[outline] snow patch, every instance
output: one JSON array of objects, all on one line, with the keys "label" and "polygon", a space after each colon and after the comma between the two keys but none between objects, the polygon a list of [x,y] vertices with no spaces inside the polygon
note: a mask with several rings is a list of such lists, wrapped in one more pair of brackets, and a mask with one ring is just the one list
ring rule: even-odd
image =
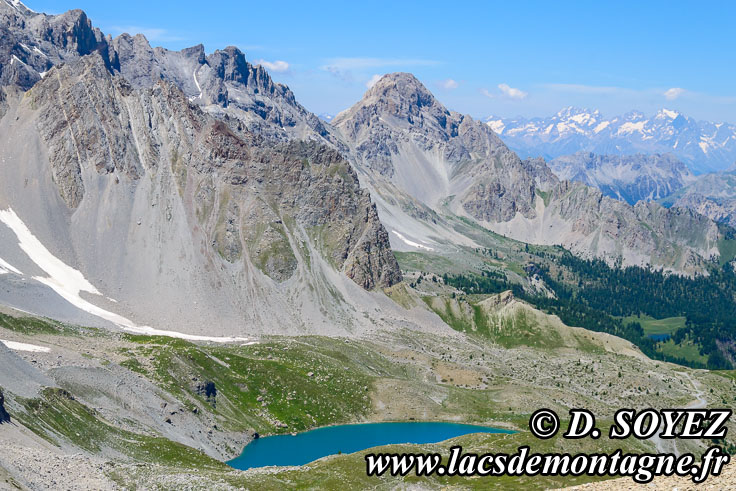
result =
[{"label": "snow patch", "polygon": [[573,122],[574,121],[579,124],[590,124],[595,121],[590,121],[593,119],[589,114],[585,113],[581,113],[575,115],[570,118]]},{"label": "snow patch", "polygon": [[18,238],[20,247],[34,263],[47,273],[50,277],[34,277],[32,278],[54,290],[57,294],[76,307],[95,316],[111,322],[123,330],[134,333],[155,336],[163,336],[195,341],[206,341],[222,343],[247,342],[250,338],[234,337],[218,337],[191,335],[172,331],[160,330],[145,326],[138,326],[128,319],[122,316],[101,308],[82,298],[80,294],[84,292],[96,295],[102,295],[93,285],[86,280],[81,272],[67,265],[48,251],[45,247],[32,233],[12,209],[0,210],[0,221],[10,228]]},{"label": "snow patch", "polygon": [[10,228],[16,235],[19,241],[19,246],[29,257],[35,263],[50,276],[47,281],[57,287],[78,294],[83,291],[97,295],[101,294],[94,286],[85,279],[82,273],[70,267],[50,253],[40,241],[36,238],[12,209],[0,210],[0,221]]},{"label": "snow patch", "polygon": [[633,122],[628,122],[623,124],[619,127],[618,134],[629,134],[634,132],[638,132],[643,133],[644,127],[647,121],[640,121],[635,123]]},{"label": "snow patch", "polygon": [[5,261],[1,258],[0,259],[0,274],[7,274],[12,272],[13,273],[17,275],[22,275],[22,272],[21,272],[17,269]]},{"label": "snow patch", "polygon": [[663,109],[659,112],[662,114],[673,120],[677,118],[680,114],[678,112],[666,109]]},{"label": "snow patch", "polygon": [[505,125],[502,120],[498,120],[494,121],[490,121],[486,123],[493,131],[499,135],[501,135],[505,127]]},{"label": "snow patch", "polygon": [[609,121],[605,121],[600,123],[599,123],[594,130],[594,131],[596,134],[602,131],[611,124],[610,123]]},{"label": "snow patch", "polygon": [[13,7],[19,10],[20,10],[19,7],[21,7],[31,12],[36,12],[31,9],[30,9],[24,4],[19,0],[11,0]]},{"label": "snow patch", "polygon": [[197,72],[199,68],[198,66],[197,69],[194,70],[193,75],[193,79],[198,91],[199,91],[199,95],[195,97],[193,96],[189,98],[190,102],[193,102],[194,100],[201,99],[203,94],[203,93],[197,78]]},{"label": "snow patch", "polygon": [[30,344],[17,342],[4,340],[0,339],[0,343],[4,344],[7,348],[12,350],[19,351],[30,352],[43,353],[47,353],[51,351],[51,348]]},{"label": "snow patch", "polygon": [[401,240],[406,244],[412,247],[413,247],[430,251],[432,251],[435,249],[418,243],[407,239],[401,234],[395,230],[391,231]]}]

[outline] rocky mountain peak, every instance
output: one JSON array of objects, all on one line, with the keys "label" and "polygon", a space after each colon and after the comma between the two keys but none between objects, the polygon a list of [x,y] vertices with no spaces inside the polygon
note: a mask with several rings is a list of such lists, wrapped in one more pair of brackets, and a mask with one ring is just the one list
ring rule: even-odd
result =
[{"label": "rocky mountain peak", "polygon": [[426,88],[413,74],[405,72],[395,72],[383,75],[367,92],[366,96],[377,94],[385,94],[390,91],[395,91],[405,96],[409,96],[412,94],[418,94],[429,99],[433,99],[432,95]]},{"label": "rocky mountain peak", "polygon": [[207,58],[208,63],[215,71],[218,77],[225,81],[230,81],[247,85],[250,74],[253,67],[246,61],[244,53],[238,48],[234,46],[229,46],[222,50],[217,50]]},{"label": "rocky mountain peak", "polygon": [[[253,111],[237,111],[236,103],[245,108],[246,98],[233,101],[227,114],[214,112],[221,106],[198,104],[191,85],[204,91],[218,80],[237,96],[245,94],[245,87],[283,87],[266,79],[267,73],[246,63],[237,50],[223,51],[222,60],[247,77],[237,84],[214,78],[210,64],[196,65],[203,52],[199,46],[185,52],[150,50],[144,37],[122,36],[113,43],[119,48],[121,70],[110,69],[100,52],[53,66],[24,96],[15,91],[6,95],[6,109],[14,116],[0,118],[0,148],[15,149],[9,139],[29,139],[29,155],[5,154],[0,170],[0,197],[5,197],[30,175],[42,176],[38,184],[42,191],[12,201],[13,206],[36,231],[46,219],[59,224],[58,235],[43,240],[51,248],[70,252],[78,269],[97,280],[99,291],[116,291],[115,300],[149,325],[163,323],[164,316],[137,292],[154,290],[166,295],[169,312],[182,312],[181,323],[194,330],[206,325],[207,317],[220,318],[239,329],[243,322],[268,331],[287,325],[303,329],[340,317],[341,326],[363,322],[346,309],[366,289],[388,287],[401,280],[401,273],[370,195],[361,188],[355,171],[338,151],[316,141],[274,141],[251,129],[245,116],[261,117]],[[285,106],[255,92],[252,106],[272,109],[274,122],[295,116]],[[148,58],[157,72],[132,70]],[[94,251],[108,250],[114,242],[116,252],[102,257]],[[197,312],[186,309],[196,298]],[[169,271],[183,271],[176,280]],[[99,230],[100,220],[112,225]],[[170,265],[163,268],[152,267],[153,263]],[[127,76],[138,75],[135,85]],[[113,264],[126,264],[125,271]]]},{"label": "rocky mountain peak", "polygon": [[381,180],[386,179],[407,194],[430,208],[439,207],[442,200],[452,195],[456,196],[455,203],[463,212],[483,221],[509,220],[517,213],[534,214],[535,174],[539,174],[539,182],[550,180],[543,173],[551,174],[544,164],[533,162],[526,166],[511,152],[488,126],[470,117],[446,109],[417,78],[408,73],[394,73],[382,77],[357,104],[334,119],[332,124],[351,145],[359,167]]},{"label": "rocky mountain peak", "polygon": [[655,116],[655,119],[673,120],[680,116],[680,113],[674,110],[672,110],[665,108],[661,108]]},{"label": "rocky mountain peak", "polygon": [[591,112],[589,110],[573,106],[569,106],[562,109],[555,114],[559,118],[569,118],[576,115],[583,114],[587,114]]},{"label": "rocky mountain peak", "polygon": [[412,74],[399,72],[385,75],[374,84],[366,93],[360,104],[376,106],[376,110],[398,118],[405,118],[418,115],[422,112],[434,112],[438,114],[448,114],[447,110],[437,101],[429,90]]},{"label": "rocky mountain peak", "polygon": [[469,123],[473,119],[447,110],[434,96],[414,75],[407,73],[391,73],[383,76],[367,91],[362,99],[352,107],[336,116],[330,123],[350,139],[361,141],[358,151],[363,154],[367,152],[372,155],[370,159],[377,163],[376,158],[385,162],[394,151],[385,146],[397,145],[387,140],[412,136],[421,139],[428,145],[440,142],[446,142],[458,136],[462,122]]},{"label": "rocky mountain peak", "polygon": [[99,29],[95,28],[82,10],[72,10],[62,14],[53,16],[35,13],[18,2],[6,0],[0,0],[0,85],[14,85],[26,90],[39,81],[52,65],[72,61],[82,56],[98,51],[108,61],[108,41]]}]

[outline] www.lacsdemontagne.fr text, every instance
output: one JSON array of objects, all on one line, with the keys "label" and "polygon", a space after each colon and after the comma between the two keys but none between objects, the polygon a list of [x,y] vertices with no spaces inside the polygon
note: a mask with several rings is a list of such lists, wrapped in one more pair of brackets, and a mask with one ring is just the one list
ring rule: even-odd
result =
[{"label": "www.lacsdemontagne.fr text", "polygon": [[419,477],[428,476],[591,476],[630,477],[638,483],[648,483],[656,476],[689,476],[696,483],[702,483],[711,475],[717,476],[730,459],[718,446],[711,447],[703,454],[701,464],[697,463],[695,456],[689,453],[677,456],[673,454],[625,454],[620,450],[607,454],[531,454],[528,446],[522,446],[513,454],[500,453],[492,454],[463,453],[462,446],[450,447],[450,454],[444,464],[441,453],[412,453],[396,454],[382,453],[366,455],[367,475],[372,476],[381,476],[387,473],[393,476],[406,476],[413,472]]},{"label": "www.lacsdemontagne.fr text", "polygon": [[[647,483],[657,476],[673,476],[690,477],[694,483],[701,483],[711,476],[717,476],[731,458],[720,446],[710,446],[698,461],[692,453],[677,454],[673,453],[624,453],[621,449],[607,453],[580,453],[573,455],[566,453],[531,453],[529,446],[520,446],[514,454],[500,453],[464,453],[461,446],[452,446],[446,462],[439,453],[366,454],[366,471],[369,476],[382,476],[388,472],[393,476],[406,476],[412,472],[419,476],[570,476],[629,477],[638,483]],[[732,414],[731,409],[651,409],[637,410],[626,408],[616,411],[608,436],[612,440],[621,440],[631,437],[644,441],[658,434],[660,438],[711,441],[718,438],[725,439],[728,431],[726,424]],[[570,421],[562,437],[571,441],[588,437],[598,440],[603,432],[596,427],[596,417],[587,409],[569,409]],[[551,409],[539,409],[530,416],[529,427],[532,434],[543,441],[553,437],[562,429],[559,416]]]}]

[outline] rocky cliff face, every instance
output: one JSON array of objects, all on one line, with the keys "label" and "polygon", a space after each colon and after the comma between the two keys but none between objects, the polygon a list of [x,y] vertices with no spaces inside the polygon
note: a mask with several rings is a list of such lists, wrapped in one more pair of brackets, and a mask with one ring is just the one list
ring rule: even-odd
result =
[{"label": "rocky cliff face", "polygon": [[518,213],[534,215],[534,180],[526,171],[522,163],[487,126],[468,117],[448,110],[411,74],[398,73],[384,76],[365,95],[359,103],[336,117],[332,123],[348,142],[353,156],[363,168],[381,176],[418,199],[425,205],[433,207],[449,195],[457,194],[461,205],[471,216],[488,221],[506,221]]},{"label": "rocky cliff face", "polygon": [[72,10],[60,15],[47,15],[34,12],[26,8],[22,3],[0,0],[0,86],[17,86],[25,90],[29,88],[39,81],[51,67],[62,62],[72,61],[82,56],[95,52],[100,52],[104,59],[109,60],[108,41],[98,28],[94,28],[84,12],[80,10]]},{"label": "rocky cliff face", "polygon": [[698,193],[688,193],[674,201],[674,206],[691,210],[706,217],[718,222],[727,224],[732,227],[736,228],[736,198],[722,198],[714,197]]},{"label": "rocky cliff face", "polygon": [[640,201],[653,201],[664,198],[693,182],[695,178],[682,161],[669,154],[655,154],[651,155],[639,154],[623,156],[611,155],[598,155],[587,152],[581,152],[557,158],[548,163],[550,167],[560,179],[581,182],[601,190],[606,196],[625,201],[632,205]]},{"label": "rocky cliff face", "polygon": [[198,104],[217,117],[227,115],[236,116],[252,130],[272,139],[312,139],[330,143],[339,148],[339,142],[330,135],[331,127],[299,105],[289,87],[274,82],[263,67],[250,64],[237,47],[226,47],[207,56],[201,44],[177,52],[151,46],[144,36],[123,34],[114,39],[94,27],[83,11],[74,10],[58,15],[49,15],[33,12],[19,3],[0,0],[0,86],[19,86],[25,91],[40,80],[53,65],[68,62],[97,51],[109,69],[123,75],[133,88],[151,88],[161,80],[169,81],[181,89],[192,103]]},{"label": "rocky cliff face", "polygon": [[[3,161],[2,209],[10,205],[30,226],[52,220],[57,233],[51,246],[90,277],[100,278],[100,290],[111,292],[134,313],[143,312],[152,317],[169,316],[179,319],[194,303],[201,329],[207,317],[238,324],[237,329],[272,332],[310,329],[309,324],[332,317],[338,331],[356,322],[346,310],[352,294],[330,271],[340,271],[363,289],[390,286],[402,278],[387,236],[367,191],[361,189],[355,172],[337,151],[317,142],[286,141],[279,143],[252,132],[241,119],[226,115],[216,119],[200,109],[175,84],[160,79],[155,85],[135,88],[97,52],[51,70],[26,93],[8,100],[14,118],[2,118],[4,139],[25,138],[29,144]],[[14,198],[14,191],[30,180],[39,192]],[[145,292],[157,292],[158,300],[145,298]]]},{"label": "rocky cliff face", "polygon": [[[31,92],[31,103],[39,107],[38,131],[49,146],[52,171],[61,196],[71,208],[76,208],[84,197],[83,167],[98,174],[125,178],[133,183],[168,162],[177,178],[180,194],[192,193],[192,202],[199,222],[213,238],[214,248],[229,262],[237,262],[245,249],[253,262],[275,280],[284,281],[294,273],[296,265],[286,229],[290,226],[310,230],[329,229],[329,243],[324,251],[332,263],[363,287],[389,286],[399,280],[398,269],[368,193],[360,189],[357,178],[349,165],[337,152],[317,143],[291,142],[278,145],[265,144],[263,138],[250,132],[237,120],[213,120],[189,104],[183,93],[171,84],[160,83],[149,89],[135,90],[124,79],[109,75],[101,56],[91,56],[74,65],[51,71],[48,79]],[[160,118],[169,114],[170,122]]]},{"label": "rocky cliff face", "polygon": [[[356,165],[379,203],[390,229],[397,232],[394,247],[436,247],[443,234],[436,222],[421,232],[421,216],[406,210],[427,207],[439,214],[449,213],[474,219],[491,230],[525,242],[553,245],[560,244],[582,255],[602,257],[613,262],[621,260],[626,264],[653,264],[680,271],[693,272],[718,253],[718,226],[691,213],[665,209],[657,205],[633,207],[607,197],[592,187],[559,180],[542,158],[522,160],[502,142],[489,126],[445,109],[417,79],[408,74],[389,74],[378,81],[355,106],[335,117],[333,123],[347,143]],[[416,206],[406,206],[409,199],[419,202]],[[404,196],[402,202],[386,196]],[[682,179],[690,175],[682,169]],[[407,243],[407,230],[413,231]],[[453,233],[444,234],[450,241]]]},{"label": "rocky cliff face", "polygon": [[199,45],[176,52],[160,48],[153,48],[141,34],[134,37],[124,34],[111,41],[112,65],[136,88],[145,88],[153,86],[163,79],[172,82],[184,92],[192,103],[202,106],[206,111],[217,116],[230,115],[242,120],[247,127],[265,137],[278,140],[299,139],[309,139],[335,143],[326,124],[299,104],[288,87],[274,82],[262,66],[249,63],[241,50],[231,46],[206,56],[203,45]]},{"label": "rocky cliff face", "polygon": [[561,229],[563,234],[575,238],[571,245],[576,252],[613,258],[622,257],[626,263],[641,263],[646,260],[649,264],[666,265],[675,270],[694,272],[713,256],[718,255],[717,243],[720,237],[717,225],[704,217],[690,211],[676,208],[668,209],[656,204],[643,202],[632,207],[620,201],[609,198],[596,189],[576,183],[562,181],[551,193],[550,206],[564,221],[568,226]]}]

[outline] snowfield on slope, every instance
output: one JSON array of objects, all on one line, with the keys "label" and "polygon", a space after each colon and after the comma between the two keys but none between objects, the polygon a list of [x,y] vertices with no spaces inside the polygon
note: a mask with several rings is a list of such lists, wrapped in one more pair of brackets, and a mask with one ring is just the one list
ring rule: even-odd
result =
[{"label": "snowfield on slope", "polygon": [[47,353],[51,351],[51,348],[30,344],[17,342],[4,340],[0,339],[0,343],[4,344],[7,348],[12,350],[19,351],[30,352],[43,353]]},{"label": "snowfield on slope", "polygon": [[122,316],[101,308],[80,297],[81,291],[101,296],[103,295],[85,278],[81,272],[69,266],[52,254],[32,233],[11,207],[6,210],[0,210],[0,221],[13,231],[18,238],[19,246],[31,260],[50,276],[46,277],[34,276],[33,279],[49,287],[68,302],[80,309],[110,322],[122,329],[132,333],[155,336],[164,336],[194,341],[225,343],[254,342],[251,338],[235,337],[223,337],[192,335],[172,331],[156,329],[148,326],[138,326],[130,320]]},{"label": "snowfield on slope", "polygon": [[413,247],[430,251],[433,251],[434,249],[430,247],[426,246],[410,240],[406,238],[400,233],[395,230],[391,231],[401,240],[406,244],[412,247]]},{"label": "snowfield on slope", "polygon": [[4,274],[13,273],[17,274],[18,275],[22,275],[22,273],[17,269],[5,261],[1,258],[0,259],[0,275]]}]

